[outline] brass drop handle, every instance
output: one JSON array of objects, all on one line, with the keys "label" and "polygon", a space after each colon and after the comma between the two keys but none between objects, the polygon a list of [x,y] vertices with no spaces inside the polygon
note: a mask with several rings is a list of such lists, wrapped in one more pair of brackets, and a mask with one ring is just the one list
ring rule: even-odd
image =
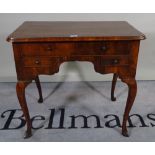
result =
[{"label": "brass drop handle", "polygon": [[102,46],[101,49],[102,51],[106,51],[107,47],[106,49],[106,46]]},{"label": "brass drop handle", "polygon": [[119,62],[119,60],[118,59],[114,59],[113,62],[113,64],[118,64]]},{"label": "brass drop handle", "polygon": [[47,50],[50,51],[52,50],[52,47],[47,47]]},{"label": "brass drop handle", "polygon": [[35,64],[38,64],[36,65],[40,64],[40,61],[39,60],[35,60]]}]

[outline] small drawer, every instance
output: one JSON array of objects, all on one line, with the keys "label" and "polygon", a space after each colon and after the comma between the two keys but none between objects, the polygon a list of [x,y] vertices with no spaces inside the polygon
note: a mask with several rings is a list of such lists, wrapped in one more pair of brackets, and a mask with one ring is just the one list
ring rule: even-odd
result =
[{"label": "small drawer", "polygon": [[99,57],[98,56],[97,61],[99,61],[99,65],[104,66],[124,66],[129,65],[129,56],[124,55],[121,55],[117,56],[105,56]]},{"label": "small drawer", "polygon": [[129,54],[129,53],[131,49],[131,45],[129,41],[102,41],[98,42],[79,42],[75,44],[75,50],[74,54],[79,55],[125,55]]},{"label": "small drawer", "polygon": [[56,58],[48,57],[26,57],[22,59],[22,64],[23,62],[24,67],[37,67],[50,66],[54,65],[54,64],[59,62],[59,58],[55,57]]},{"label": "small drawer", "polygon": [[34,57],[36,58],[30,57],[26,57],[28,58],[23,58],[23,63],[24,67],[35,67],[46,66],[50,66],[51,60],[50,62],[50,58],[44,58]]},{"label": "small drawer", "polygon": [[75,44],[73,43],[63,43],[59,42],[61,43],[31,43],[21,44],[20,47],[22,53],[20,54],[23,56],[60,56],[71,55],[69,54],[74,53],[75,49]]}]

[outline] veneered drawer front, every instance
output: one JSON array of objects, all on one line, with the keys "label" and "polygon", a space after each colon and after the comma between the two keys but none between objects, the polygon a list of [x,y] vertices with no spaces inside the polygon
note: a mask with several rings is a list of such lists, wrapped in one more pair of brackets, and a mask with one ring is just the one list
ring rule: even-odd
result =
[{"label": "veneered drawer front", "polygon": [[102,67],[103,66],[124,66],[129,65],[129,57],[125,55],[121,55],[123,56],[98,56],[97,61],[99,61],[99,65]]},{"label": "veneered drawer front", "polygon": [[22,60],[23,66],[26,67],[40,67],[49,66],[50,67],[51,66],[52,68],[53,65],[58,63],[59,62],[59,58],[55,57],[54,58],[52,57],[24,57]]},{"label": "veneered drawer front", "polygon": [[131,46],[130,46],[131,44],[127,41],[105,41],[101,42],[90,42],[86,43],[84,42],[80,42],[75,44],[76,54],[87,55],[87,54],[94,55],[121,55],[121,54],[125,55],[129,54],[130,50],[131,50]]},{"label": "veneered drawer front", "polygon": [[24,56],[58,56],[65,55],[71,53],[75,52],[74,51],[74,44],[72,43],[27,43],[25,44],[21,44],[21,55]]},{"label": "veneered drawer front", "polygon": [[40,67],[47,66],[51,67],[55,64],[61,64],[62,62],[71,61],[88,61],[92,62],[96,64],[98,64],[102,67],[103,66],[120,66],[129,65],[129,57],[125,55],[111,56],[110,55],[100,56],[88,56],[84,55],[86,56],[78,56],[60,57],[43,57],[45,56],[26,57],[22,58],[22,65],[25,67]]},{"label": "veneered drawer front", "polygon": [[40,43],[24,43],[20,44],[20,51],[22,56],[60,56],[79,55],[116,55],[125,54],[123,55],[129,54],[129,53],[131,50],[131,43],[128,41],[103,41],[101,42],[66,42]]},{"label": "veneered drawer front", "polygon": [[38,74],[49,75],[53,74],[59,71],[60,66],[63,62],[74,61],[85,61],[92,62],[94,65],[95,70],[101,73],[111,73],[116,72],[120,69],[124,68],[125,66],[127,69],[130,63],[129,60],[129,56],[125,55],[110,56],[110,55],[101,56],[95,55],[97,56],[86,56],[86,55],[82,57],[81,56],[77,56],[61,57],[48,57],[43,56],[27,57],[23,57],[20,62],[21,62],[21,67],[23,67],[21,71],[22,72],[23,72],[22,74],[18,75],[18,78],[22,80],[26,79],[30,79],[35,78]]}]

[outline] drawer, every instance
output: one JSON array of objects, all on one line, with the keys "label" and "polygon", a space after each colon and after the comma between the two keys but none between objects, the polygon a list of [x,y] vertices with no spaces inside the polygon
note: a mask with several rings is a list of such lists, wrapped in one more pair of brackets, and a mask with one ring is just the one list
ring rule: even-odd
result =
[{"label": "drawer", "polygon": [[96,58],[96,61],[98,61],[98,63],[101,67],[104,66],[115,66],[113,67],[118,66],[124,66],[129,65],[129,57],[125,55],[121,55],[123,56],[101,56]]},{"label": "drawer", "polygon": [[131,51],[132,45],[130,41],[99,41],[95,42],[65,42],[41,43],[23,43],[19,45],[20,47],[20,51],[22,56],[60,56],[81,55],[121,55],[119,54],[127,55]]},{"label": "drawer", "polygon": [[53,66],[57,64],[58,64],[59,60],[59,58],[57,57],[52,58],[54,57],[26,57],[22,59],[23,66],[26,67],[40,67]]},{"label": "drawer", "polygon": [[71,61],[85,61],[92,62],[101,66],[122,66],[129,65],[129,57],[125,55],[112,56],[108,55],[102,56],[88,56],[84,55],[86,56],[80,56],[58,57],[43,57],[45,56],[38,57],[40,56],[34,57],[26,57],[22,58],[22,63],[24,67],[37,67],[50,66],[54,66],[56,64],[61,64],[62,62]]},{"label": "drawer", "polygon": [[76,54],[79,55],[77,54],[85,55],[89,54],[90,55],[122,55],[120,54],[125,55],[129,54],[129,53],[131,49],[131,45],[129,41],[104,41],[100,42],[87,42],[89,43],[80,42],[75,44]]}]

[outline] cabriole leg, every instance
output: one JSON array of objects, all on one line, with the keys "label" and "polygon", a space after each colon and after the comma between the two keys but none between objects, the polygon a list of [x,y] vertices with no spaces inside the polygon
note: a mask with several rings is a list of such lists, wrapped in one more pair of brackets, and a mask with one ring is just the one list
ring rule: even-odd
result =
[{"label": "cabriole leg", "polygon": [[30,81],[18,81],[16,87],[17,96],[21,107],[25,118],[27,124],[27,128],[24,138],[28,138],[32,136],[32,129],[31,131],[32,126],[30,118],[28,109],[25,96],[25,89],[28,84],[32,82]]},{"label": "cabriole leg", "polygon": [[126,137],[129,137],[128,133],[127,128],[126,126],[130,111],[134,102],[136,96],[137,90],[137,84],[135,79],[124,79],[126,80],[122,80],[128,85],[129,90],[128,91],[128,96],[125,109],[123,120],[122,127],[122,135]]},{"label": "cabriole leg", "polygon": [[112,101],[116,101],[116,97],[114,97],[114,93],[117,80],[118,76],[118,74],[114,73],[112,82],[111,93],[111,99]]},{"label": "cabriole leg", "polygon": [[43,102],[42,91],[40,81],[38,75],[35,79],[35,82],[38,90],[39,96],[38,103],[42,103]]}]

